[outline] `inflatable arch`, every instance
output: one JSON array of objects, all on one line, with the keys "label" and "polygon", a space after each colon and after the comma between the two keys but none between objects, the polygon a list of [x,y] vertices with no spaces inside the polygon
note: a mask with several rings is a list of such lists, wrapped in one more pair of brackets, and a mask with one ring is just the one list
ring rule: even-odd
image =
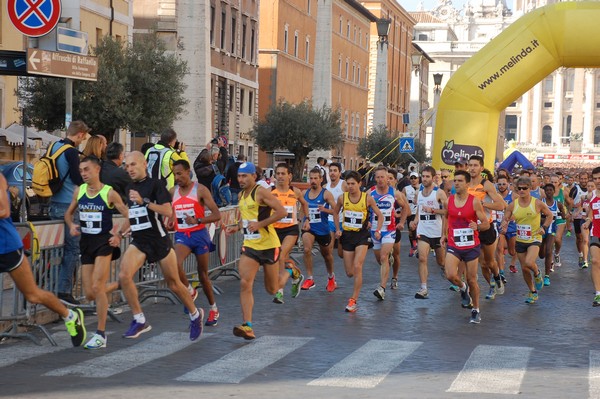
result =
[{"label": "inflatable arch", "polygon": [[595,1],[557,3],[534,10],[517,20],[460,67],[445,86],[438,106],[432,155],[434,168],[453,168],[456,158],[483,154],[486,168],[493,170],[500,114],[508,105],[560,66],[600,68],[600,2]]}]

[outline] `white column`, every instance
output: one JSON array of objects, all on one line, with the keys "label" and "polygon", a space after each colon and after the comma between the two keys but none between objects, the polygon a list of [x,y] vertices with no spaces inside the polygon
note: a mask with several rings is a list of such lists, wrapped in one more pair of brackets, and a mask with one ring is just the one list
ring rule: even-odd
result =
[{"label": "white column", "polygon": [[541,129],[541,121],[542,99],[542,89],[543,81],[535,85],[532,91],[533,96],[532,105],[531,129],[531,133],[532,137],[531,140],[533,144],[540,144],[542,140]]},{"label": "white column", "polygon": [[554,111],[552,129],[552,142],[558,144],[560,147],[562,133],[563,117],[563,110],[562,112],[563,104],[564,93],[563,86],[563,76],[564,68],[561,67],[555,72],[554,77]]},{"label": "white column", "polygon": [[594,127],[594,117],[595,97],[594,93],[595,79],[595,70],[588,67],[585,71],[585,96],[586,102],[583,104],[584,110],[583,143],[584,147],[590,148],[593,147],[594,141],[593,135]]},{"label": "white column", "polygon": [[388,64],[388,42],[377,41],[377,53],[376,76],[374,96],[373,127],[378,127],[381,125],[387,126],[387,92],[388,78],[387,80],[388,70],[387,66]]},{"label": "white column", "polygon": [[530,120],[531,107],[531,103],[530,99],[531,91],[527,91],[527,92],[523,94],[521,107],[522,111],[521,116],[521,123],[519,127],[521,131],[521,140],[528,143],[533,141],[532,136]]},{"label": "white column", "polygon": [[313,84],[313,88],[312,92],[313,98],[313,104],[315,107],[332,106],[332,34],[332,0],[317,0],[317,18],[314,65]]},{"label": "white column", "polygon": [[185,112],[173,124],[174,129],[178,134],[178,139],[186,144],[189,157],[193,160],[210,139],[212,128],[212,120],[211,105],[212,99],[210,89],[211,76],[210,37],[210,2],[206,0],[177,0],[177,19],[179,48],[178,55],[187,62],[189,73],[186,79],[187,86],[184,95],[189,101],[185,107]]}]

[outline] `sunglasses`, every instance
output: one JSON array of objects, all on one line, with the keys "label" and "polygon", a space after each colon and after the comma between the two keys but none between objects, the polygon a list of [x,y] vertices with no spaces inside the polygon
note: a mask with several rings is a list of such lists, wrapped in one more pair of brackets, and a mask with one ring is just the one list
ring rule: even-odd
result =
[{"label": "sunglasses", "polygon": [[517,187],[517,190],[520,191],[524,191],[529,190],[529,187],[524,187],[521,186]]},{"label": "sunglasses", "polygon": [[448,176],[446,176],[442,175],[442,177],[441,175],[442,179],[446,179],[450,177]]},{"label": "sunglasses", "polygon": [[418,177],[412,176],[414,177],[410,177],[410,179],[418,179]]}]

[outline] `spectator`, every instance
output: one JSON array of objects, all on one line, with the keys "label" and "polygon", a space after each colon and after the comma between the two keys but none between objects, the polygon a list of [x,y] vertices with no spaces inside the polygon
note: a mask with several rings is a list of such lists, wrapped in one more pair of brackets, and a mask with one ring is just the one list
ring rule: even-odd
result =
[{"label": "spectator", "polygon": [[82,158],[84,157],[93,156],[101,160],[105,158],[106,153],[107,143],[106,137],[102,135],[93,135],[88,139],[85,147],[82,153],[83,153]]},{"label": "spectator", "polygon": [[189,159],[185,151],[185,144],[177,141],[177,134],[173,129],[169,128],[162,132],[160,140],[144,154],[148,164],[148,175],[153,178],[161,179],[165,181],[167,190],[171,189],[175,184],[173,172],[173,162],[181,159],[185,160],[189,163]]},{"label": "spectator", "polygon": [[[71,147],[61,154],[57,159],[57,166],[60,178],[63,183],[59,191],[50,198],[49,215],[52,220],[60,220],[64,222],[64,215],[72,200],[75,187],[83,184],[79,169],[80,153],[77,148],[89,135],[89,128],[82,120],[72,121],[67,130],[67,137],[53,144],[49,153],[53,154],[61,147],[67,145]],[[79,237],[71,235],[69,230],[65,225],[63,258],[58,270],[58,277],[56,289],[58,298],[70,304],[76,305],[79,303],[72,295],[73,282],[75,273],[79,260]]]},{"label": "spectator", "polygon": [[243,154],[239,154],[235,163],[231,166],[229,168],[227,172],[226,179],[229,183],[232,196],[232,205],[238,205],[238,196],[241,189],[237,177],[238,170],[240,165],[245,162],[246,158]]},{"label": "spectator", "polygon": [[194,163],[194,170],[196,174],[198,182],[206,187],[211,191],[211,184],[213,180],[216,175],[215,167],[213,167],[219,155],[219,148],[213,145],[210,150],[208,149],[203,149],[200,153],[196,159]]},{"label": "spectator", "polygon": [[140,151],[142,154],[146,154],[147,151],[155,145],[151,142],[147,142],[143,144],[142,145]]},{"label": "spectator", "polygon": [[127,201],[126,188],[128,184],[132,183],[132,180],[127,172],[122,167],[124,159],[124,148],[122,144],[117,142],[113,142],[108,145],[106,151],[106,160],[102,163],[102,167],[100,177],[101,182],[110,185],[122,198],[125,204]]},{"label": "spectator", "polygon": [[322,179],[321,186],[324,186],[330,181],[328,168],[327,165],[327,161],[326,159],[322,157],[318,157],[317,160],[317,168],[321,171],[321,175]]},{"label": "spectator", "polygon": [[256,166],[256,174],[257,178],[256,183],[262,187],[271,190],[271,185],[267,182],[262,168],[258,166]]},{"label": "spectator", "polygon": [[219,151],[219,154],[216,160],[216,165],[221,173],[223,174],[226,172],[226,168],[228,161],[229,157],[227,147],[228,141],[226,136],[222,135],[212,140],[210,144],[217,147]]}]

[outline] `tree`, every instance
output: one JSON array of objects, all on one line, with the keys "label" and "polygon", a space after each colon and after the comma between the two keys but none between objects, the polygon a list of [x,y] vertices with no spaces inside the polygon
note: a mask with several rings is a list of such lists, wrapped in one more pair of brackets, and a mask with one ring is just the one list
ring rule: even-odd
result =
[{"label": "tree", "polygon": [[272,106],[263,121],[256,122],[252,134],[257,144],[265,151],[273,151],[284,148],[296,156],[292,166],[294,180],[301,180],[305,164],[309,153],[314,150],[329,150],[342,141],[341,115],[339,110],[333,110],[329,107],[324,106],[318,109],[314,109],[310,101],[304,101],[298,104],[292,104],[280,100],[276,105]]},{"label": "tree", "polygon": [[[104,134],[110,142],[116,130],[122,128],[147,133],[158,132],[172,125],[173,121],[183,112],[187,101],[183,96],[185,88],[183,78],[187,71],[187,65],[175,56],[166,53],[163,42],[154,33],[136,37],[136,42],[132,44],[120,42],[109,36],[105,36],[91,52],[99,58],[98,78],[96,82],[73,80],[73,120],[78,119],[84,120],[92,129],[93,134]],[[17,91],[27,119],[22,122],[42,130],[64,129],[65,97],[65,79],[36,77],[25,79]]]},{"label": "tree", "polygon": [[399,134],[396,132],[391,132],[383,125],[373,129],[368,137],[359,139],[358,154],[364,158],[368,158],[371,162],[376,164],[381,163],[386,163],[392,165],[404,165],[414,161],[411,156],[419,162],[425,162],[426,156],[425,145],[415,139],[415,152],[410,154],[400,153],[398,146],[399,144]]}]

